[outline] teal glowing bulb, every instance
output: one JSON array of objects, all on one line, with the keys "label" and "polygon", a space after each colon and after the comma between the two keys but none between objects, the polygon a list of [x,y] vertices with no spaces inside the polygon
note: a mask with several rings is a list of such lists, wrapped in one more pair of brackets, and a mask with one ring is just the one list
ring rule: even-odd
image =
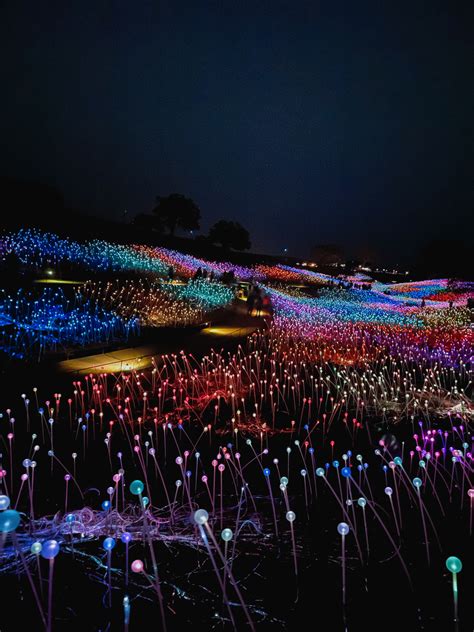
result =
[{"label": "teal glowing bulb", "polygon": [[415,478],[414,478],[412,482],[415,488],[419,489],[421,487],[422,483],[421,479],[417,477]]},{"label": "teal glowing bulb", "polygon": [[446,565],[447,569],[453,573],[459,573],[462,569],[462,563],[460,559],[454,556],[450,556],[446,561]]},{"label": "teal glowing bulb", "polygon": [[134,480],[130,485],[130,492],[134,495],[138,495],[142,493],[144,489],[144,485],[142,481],[138,480]]},{"label": "teal glowing bulb", "polygon": [[0,532],[6,533],[14,531],[18,526],[20,522],[20,514],[16,510],[8,509],[0,513]]},{"label": "teal glowing bulb", "polygon": [[227,542],[231,540],[233,535],[232,529],[226,528],[224,529],[223,529],[221,533],[221,537],[224,542]]}]

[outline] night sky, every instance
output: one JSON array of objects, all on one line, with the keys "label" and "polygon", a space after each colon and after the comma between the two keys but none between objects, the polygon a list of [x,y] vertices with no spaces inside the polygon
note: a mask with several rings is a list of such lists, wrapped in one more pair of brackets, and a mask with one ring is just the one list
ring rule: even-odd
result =
[{"label": "night sky", "polygon": [[395,261],[408,261],[423,241],[449,233],[467,235],[473,230],[472,37],[473,14],[467,3],[427,1],[327,2],[216,2],[66,1],[24,2],[16,0],[1,10],[1,173],[51,183],[62,190],[68,203],[90,213],[119,219],[126,208],[130,216],[151,210],[156,196],[176,192],[191,196],[202,209],[204,231],[219,218],[240,220],[251,232],[254,250],[307,256],[311,244],[337,242],[357,251],[366,247]]}]

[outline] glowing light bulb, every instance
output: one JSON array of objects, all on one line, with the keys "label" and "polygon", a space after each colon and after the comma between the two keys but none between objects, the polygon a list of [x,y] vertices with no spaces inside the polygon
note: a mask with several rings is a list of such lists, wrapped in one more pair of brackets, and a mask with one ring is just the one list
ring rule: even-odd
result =
[{"label": "glowing light bulb", "polygon": [[349,527],[346,522],[342,522],[337,525],[337,530],[340,535],[344,536],[348,534],[349,532]]},{"label": "glowing light bulb", "polygon": [[203,509],[198,509],[194,514],[194,520],[198,525],[202,525],[206,523],[208,521],[209,515],[207,511]]}]

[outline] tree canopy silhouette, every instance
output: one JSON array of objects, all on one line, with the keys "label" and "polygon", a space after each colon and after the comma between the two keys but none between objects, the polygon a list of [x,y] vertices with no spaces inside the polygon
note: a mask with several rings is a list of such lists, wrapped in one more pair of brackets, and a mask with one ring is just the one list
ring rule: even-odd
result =
[{"label": "tree canopy silhouette", "polygon": [[144,213],[139,213],[133,218],[132,222],[133,226],[137,228],[155,232],[161,235],[164,231],[164,226],[162,221],[156,215],[152,215]]},{"label": "tree canopy silhouette", "polygon": [[168,197],[156,197],[156,205],[152,212],[156,214],[159,225],[161,222],[169,231],[170,235],[174,235],[177,228],[188,230],[192,230],[199,229],[201,216],[200,209],[192,199],[180,194],[170,194]]},{"label": "tree canopy silhouette", "polygon": [[222,220],[220,220],[209,230],[209,240],[213,243],[221,244],[224,249],[246,250],[250,249],[251,245],[249,232],[238,222]]}]

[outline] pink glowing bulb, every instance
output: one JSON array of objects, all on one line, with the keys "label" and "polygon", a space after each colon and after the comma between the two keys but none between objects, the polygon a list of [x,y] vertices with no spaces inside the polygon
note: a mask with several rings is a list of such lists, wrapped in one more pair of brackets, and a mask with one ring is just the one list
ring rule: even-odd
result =
[{"label": "pink glowing bulb", "polygon": [[143,571],[144,569],[144,565],[142,561],[143,560],[136,559],[138,560],[134,560],[131,565],[131,570],[136,573],[139,573]]}]

